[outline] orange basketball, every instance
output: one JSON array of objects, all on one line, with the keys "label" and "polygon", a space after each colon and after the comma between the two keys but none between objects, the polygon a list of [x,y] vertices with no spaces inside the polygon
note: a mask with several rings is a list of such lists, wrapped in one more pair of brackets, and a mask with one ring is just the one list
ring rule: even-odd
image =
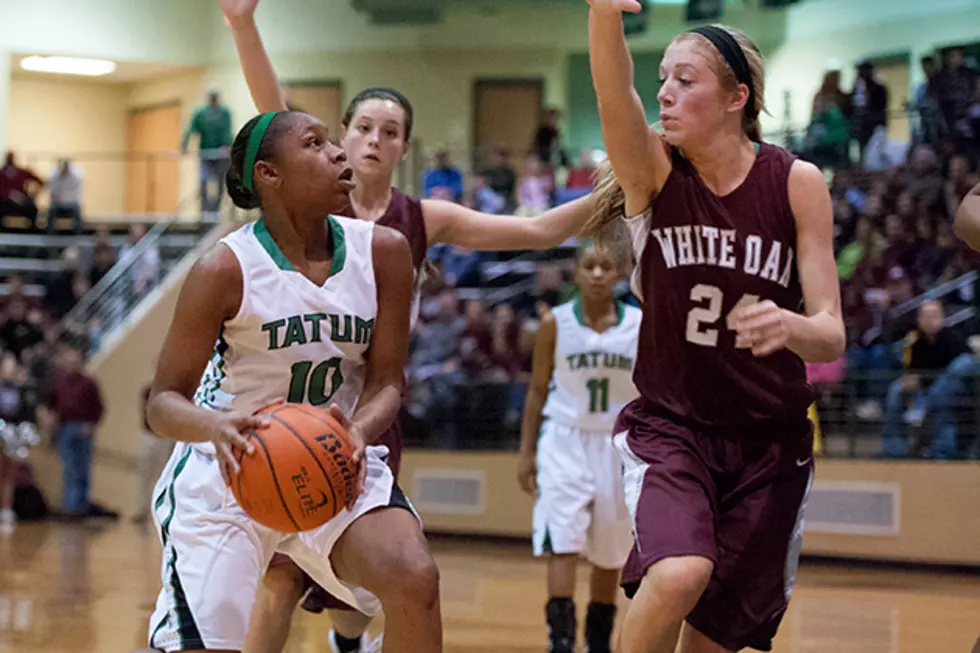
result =
[{"label": "orange basketball", "polygon": [[310,530],[327,522],[342,510],[353,493],[357,469],[350,459],[355,450],[348,440],[346,430],[327,412],[307,405],[297,404],[280,404],[261,410],[256,414],[268,416],[270,423],[268,427],[245,435],[256,451],[251,455],[244,454],[239,457],[241,472],[232,482],[232,491],[239,504],[253,520],[281,532],[296,532]]}]

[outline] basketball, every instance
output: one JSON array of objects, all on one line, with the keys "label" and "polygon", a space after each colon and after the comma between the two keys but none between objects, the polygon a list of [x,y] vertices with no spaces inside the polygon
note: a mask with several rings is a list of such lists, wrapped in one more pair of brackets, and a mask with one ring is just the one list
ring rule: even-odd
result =
[{"label": "basketball", "polygon": [[242,454],[239,459],[241,472],[232,482],[232,491],[239,504],[249,516],[257,522],[280,532],[297,532],[313,529],[324,524],[343,510],[354,489],[357,469],[351,460],[354,450],[342,425],[327,412],[303,404],[279,404],[257,412],[270,420],[268,428],[248,433],[246,437],[255,449],[252,455]]}]

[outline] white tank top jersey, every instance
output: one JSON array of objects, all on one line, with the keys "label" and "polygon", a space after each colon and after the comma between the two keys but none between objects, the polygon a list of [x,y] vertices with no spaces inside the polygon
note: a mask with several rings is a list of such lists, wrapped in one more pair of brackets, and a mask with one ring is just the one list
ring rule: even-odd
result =
[{"label": "white tank top jersey", "polygon": [[[290,265],[261,220],[246,225],[221,240],[237,257],[243,276],[243,297],[239,312],[225,323],[195,396],[196,405],[215,410],[234,410],[250,414],[278,399],[324,407],[335,403],[348,417],[352,415],[365,381],[366,356],[373,334],[378,308],[372,252],[373,222],[330,216],[328,220],[335,251],[329,277],[320,287]],[[210,442],[204,449],[214,450]]]},{"label": "white tank top jersey", "polygon": [[561,424],[587,431],[611,434],[617,417],[624,406],[639,395],[632,380],[641,316],[640,309],[617,302],[618,318],[616,325],[599,334],[586,325],[578,298],[552,309],[557,331],[553,373],[543,414],[547,418]]}]

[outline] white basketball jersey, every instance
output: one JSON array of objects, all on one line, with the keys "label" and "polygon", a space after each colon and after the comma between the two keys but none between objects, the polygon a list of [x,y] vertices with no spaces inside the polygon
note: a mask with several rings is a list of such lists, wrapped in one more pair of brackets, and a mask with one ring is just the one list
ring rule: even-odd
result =
[{"label": "white basketball jersey", "polygon": [[352,415],[365,381],[366,354],[370,344],[378,309],[372,250],[373,222],[330,216],[328,220],[335,250],[329,277],[321,287],[293,268],[261,221],[249,223],[221,240],[237,256],[243,275],[243,301],[237,315],[225,322],[194,399],[198,405],[216,410],[234,410],[250,414],[278,399],[326,408],[336,403],[348,416]]},{"label": "white basketball jersey", "polygon": [[553,308],[557,332],[553,373],[543,414],[548,419],[583,430],[611,433],[617,416],[624,406],[638,396],[632,378],[641,318],[641,310],[618,302],[619,319],[616,325],[599,334],[585,325],[579,298]]}]

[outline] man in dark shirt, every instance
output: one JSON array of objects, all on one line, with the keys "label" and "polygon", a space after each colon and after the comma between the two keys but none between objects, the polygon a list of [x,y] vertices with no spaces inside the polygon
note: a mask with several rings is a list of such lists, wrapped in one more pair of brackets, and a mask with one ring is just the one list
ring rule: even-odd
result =
[{"label": "man in dark shirt", "polygon": [[103,403],[98,383],[85,373],[83,355],[79,350],[67,346],[62,353],[60,364],[52,382],[50,401],[50,408],[56,417],[58,425],[58,445],[63,468],[63,515],[69,518],[80,518],[90,514],[89,485],[93,444],[96,428],[103,415]]},{"label": "man in dark shirt", "polygon": [[4,165],[0,169],[0,224],[5,215],[25,217],[30,220],[32,229],[36,228],[36,221],[38,213],[34,198],[37,192],[44,184],[43,180],[28,169],[19,167],[16,163],[13,151],[8,151]]},{"label": "man in dark shirt", "polygon": [[24,350],[35,345],[43,340],[43,331],[37,326],[26,319],[26,304],[23,298],[18,297],[11,300],[7,306],[6,319],[0,327],[0,342],[6,350],[12,353],[21,361]]},{"label": "man in dark shirt", "polygon": [[[909,451],[903,422],[920,425],[927,414],[931,412],[932,398],[947,391],[944,375],[958,371],[961,365],[970,361],[971,353],[964,340],[944,325],[944,312],[942,304],[936,300],[929,300],[920,305],[917,316],[917,330],[910,336],[913,340],[906,353],[906,365],[902,376],[890,386],[886,402],[885,427],[883,434],[883,453],[885,457],[908,457]],[[913,408],[905,413],[907,399],[914,395]],[[934,444],[945,451],[949,443],[940,443],[934,435]],[[953,439],[953,454],[955,455],[955,429]],[[939,387],[933,388],[934,382]]]}]

